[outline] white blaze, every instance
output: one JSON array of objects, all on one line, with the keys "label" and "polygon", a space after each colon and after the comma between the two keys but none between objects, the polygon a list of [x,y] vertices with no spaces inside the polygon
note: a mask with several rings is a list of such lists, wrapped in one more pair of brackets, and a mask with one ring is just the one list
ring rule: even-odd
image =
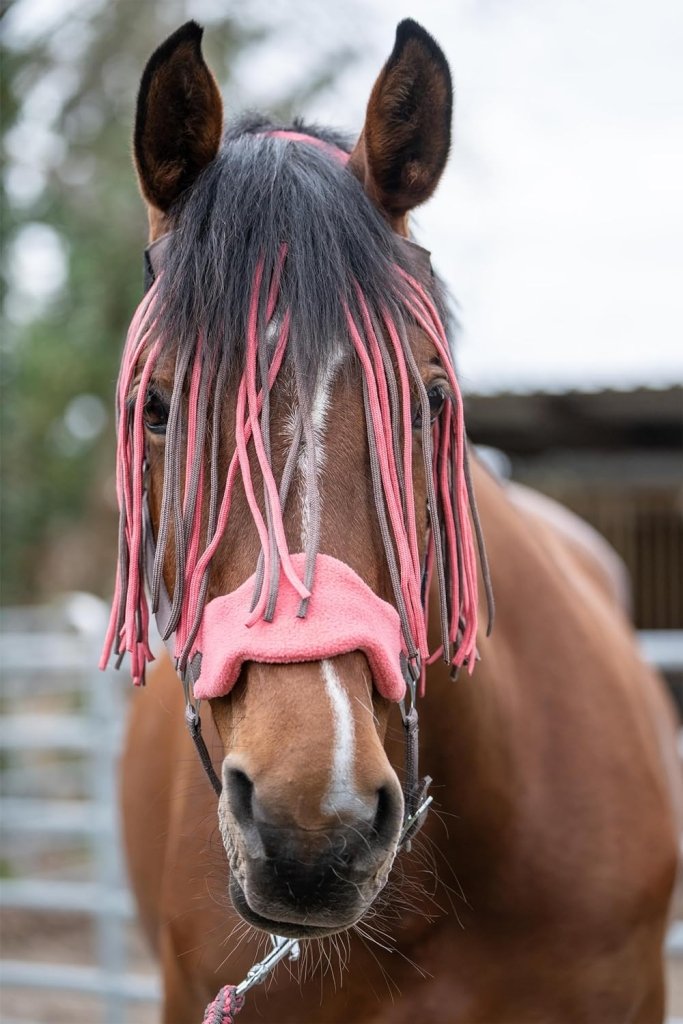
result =
[{"label": "white blaze", "polygon": [[[338,350],[331,353],[327,366],[321,372],[312,401],[311,414],[311,421],[315,454],[316,473],[319,475],[324,465],[326,456],[325,445],[326,420],[329,407],[331,388],[335,375],[344,358],[344,353]],[[301,538],[302,550],[306,551],[309,529],[309,508],[306,491],[306,487],[309,453],[305,437],[304,436],[298,461],[299,481],[301,500]]]},{"label": "white blaze", "polygon": [[321,672],[332,711],[334,733],[330,783],[328,793],[322,808],[329,813],[357,807],[360,798],[356,795],[353,775],[355,744],[355,731],[353,714],[349,698],[331,661],[324,659],[321,663]]},{"label": "white blaze", "polygon": [[[365,809],[362,801],[356,792],[353,774],[355,751],[355,731],[353,714],[349,698],[331,661],[321,660],[321,672],[332,711],[333,728],[332,759],[329,789],[321,808],[327,814]],[[327,366],[320,376],[312,402],[311,417],[316,466],[318,475],[325,463],[325,441],[326,423],[332,384],[336,373],[343,360],[343,353],[338,351],[333,353]],[[309,453],[304,439],[298,461],[299,481],[301,497],[301,537],[302,551],[307,549],[309,525],[309,509],[306,497],[306,487]]]},{"label": "white blaze", "polygon": [[[316,473],[318,477],[324,464],[325,456],[324,436],[325,432],[325,424],[329,402],[329,388],[333,371],[328,368],[317,387],[314,396],[311,411],[311,420],[315,453]],[[304,434],[298,462],[299,481],[301,500],[301,538],[302,550],[307,550],[310,516],[310,512],[306,486],[308,470],[308,463],[310,456]]]}]

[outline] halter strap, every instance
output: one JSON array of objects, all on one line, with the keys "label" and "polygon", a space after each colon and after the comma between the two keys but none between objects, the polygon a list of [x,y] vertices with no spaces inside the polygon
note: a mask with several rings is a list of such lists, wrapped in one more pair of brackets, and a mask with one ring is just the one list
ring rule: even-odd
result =
[{"label": "halter strap", "polygon": [[350,156],[347,152],[336,145],[314,136],[308,134],[286,129],[273,129],[259,134],[274,138],[278,138],[293,142],[302,142],[324,150],[337,159],[341,163],[345,165],[348,163]]}]

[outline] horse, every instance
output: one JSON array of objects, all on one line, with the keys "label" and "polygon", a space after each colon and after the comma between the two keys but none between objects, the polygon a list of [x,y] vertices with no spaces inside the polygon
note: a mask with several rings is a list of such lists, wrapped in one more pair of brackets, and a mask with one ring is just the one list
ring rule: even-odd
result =
[{"label": "horse", "polygon": [[[202,28],[190,21],[152,55],[140,80],[133,153],[149,220],[148,290],[131,327],[119,383],[117,473],[121,514],[119,575],[105,654],[131,655],[134,680],[144,682],[150,605],[171,648],[132,700],[121,770],[122,813],[129,872],[142,924],[161,965],[165,1024],[196,1023],[219,986],[243,979],[273,934],[299,942],[302,953],[248,993],[241,1020],[300,1022],[655,1022],[664,1014],[663,944],[677,869],[681,788],[673,712],[663,684],[640,657],[634,632],[599,559],[496,479],[468,448],[447,338],[445,294],[427,253],[411,240],[408,215],[437,188],[451,146],[452,88],[448,62],[424,28],[406,19],[370,95],[364,127],[355,143],[329,129],[250,116],[224,126],[221,94],[201,52]],[[432,809],[416,764],[417,752],[432,780]]]}]

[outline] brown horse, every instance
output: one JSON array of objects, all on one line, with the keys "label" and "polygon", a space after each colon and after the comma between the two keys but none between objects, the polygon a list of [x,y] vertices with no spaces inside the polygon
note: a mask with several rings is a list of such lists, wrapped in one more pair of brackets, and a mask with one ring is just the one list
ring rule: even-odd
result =
[{"label": "brown horse", "polygon": [[[279,967],[266,987],[250,991],[241,1019],[273,1022],[655,1022],[664,1015],[663,942],[677,865],[676,803],[681,792],[672,712],[659,681],[640,659],[632,631],[592,555],[522,506],[475,461],[472,474],[496,600],[496,626],[490,638],[477,633],[479,659],[471,677],[438,661],[429,667],[421,712],[421,762],[434,780],[435,804],[411,850],[396,855],[403,813],[402,726],[397,707],[381,693],[362,649],[287,665],[247,659],[231,692],[211,700],[203,729],[224,786],[217,806],[185,727],[183,692],[170,661],[165,659],[133,702],[123,766],[123,811],[130,873],[144,926],[162,963],[165,1022],[195,1024],[221,984],[240,981],[261,953],[267,931],[303,939],[300,964]],[[297,413],[296,371],[311,375],[311,428],[292,469],[292,500],[282,504],[287,541],[298,551],[319,515],[319,551],[346,564],[382,599],[396,604],[382,543],[360,367],[339,338],[344,330],[329,289],[336,266],[349,264],[364,293],[381,300],[383,279],[375,264],[406,245],[408,212],[433,194],[450,146],[451,84],[446,59],[429,35],[412,21],[400,24],[393,52],[372,90],[364,128],[346,163],[331,151],[351,149],[330,132],[249,121],[223,132],[221,97],[200,53],[201,30],[191,22],[169,39],[151,59],[141,82],[134,151],[153,242],[172,231],[174,251],[166,270],[167,333],[237,336],[255,265],[250,255],[287,243],[293,313],[309,328],[309,349],[272,387],[268,413],[273,477],[282,482]],[[177,352],[171,344],[144,378],[145,349],[134,372],[148,390],[143,398],[148,504],[155,539],[164,533],[164,479],[174,468],[170,424],[190,422],[197,394],[174,386]],[[407,334],[423,387],[415,410],[414,497],[417,534],[426,535],[428,486],[418,450],[425,413],[437,422],[454,396],[430,335],[413,322]],[[228,525],[211,561],[208,599],[231,594],[255,571],[262,548],[244,485],[237,481]],[[226,374],[204,439],[223,481],[236,443],[237,380]],[[163,581],[172,596],[176,582],[178,521],[163,556]],[[433,579],[428,628],[431,650],[441,642],[437,577]],[[265,510],[263,466],[250,449],[254,493]],[[319,493],[315,507],[305,501],[312,463]],[[438,304],[438,284],[427,275],[426,282]],[[208,468],[197,487],[208,491]]]}]

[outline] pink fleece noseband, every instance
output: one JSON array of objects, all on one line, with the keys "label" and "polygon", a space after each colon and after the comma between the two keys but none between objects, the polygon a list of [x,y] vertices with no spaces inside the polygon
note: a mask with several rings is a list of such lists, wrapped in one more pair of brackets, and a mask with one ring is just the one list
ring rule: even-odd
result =
[{"label": "pink fleece noseband", "polygon": [[[275,614],[271,623],[259,618],[252,626],[247,625],[255,582],[253,575],[236,590],[207,603],[197,641],[197,650],[201,655],[201,671],[194,687],[195,696],[201,699],[227,695],[237,681],[244,663],[249,661],[274,664],[316,661],[359,650],[367,657],[375,686],[380,694],[392,702],[402,700],[406,686],[401,671],[402,634],[399,617],[394,607],[377,596],[347,564],[325,554],[317,554],[315,584],[305,616],[298,615],[302,600],[286,578],[281,580]],[[298,553],[291,556],[294,569],[303,572],[306,555]]]}]

